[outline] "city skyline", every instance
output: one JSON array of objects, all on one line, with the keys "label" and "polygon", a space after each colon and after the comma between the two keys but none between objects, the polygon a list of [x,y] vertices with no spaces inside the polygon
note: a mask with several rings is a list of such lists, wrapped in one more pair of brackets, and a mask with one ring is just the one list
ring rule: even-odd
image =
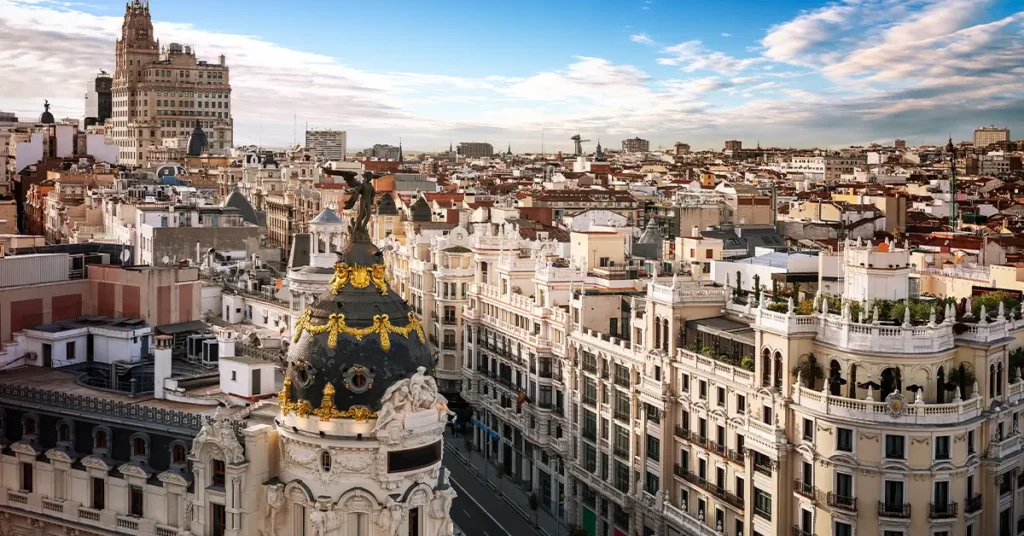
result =
[{"label": "city skyline", "polygon": [[[509,14],[494,6],[438,9],[412,4],[388,4],[370,13],[341,11],[342,24],[322,15],[324,4],[308,3],[268,17],[269,4],[202,6],[190,2],[152,3],[155,31],[163,46],[175,41],[193,45],[201,59],[213,61],[223,53],[231,70],[237,143],[283,146],[303,139],[303,126],[347,130],[353,149],[399,140],[411,151],[441,150],[451,141],[488,140],[498,149],[510,143],[515,152],[540,150],[542,130],[546,152],[571,151],[570,135],[578,131],[612,149],[633,135],[649,139],[653,148],[683,141],[697,149],[721,149],[723,140],[737,138],[750,145],[835,147],[904,138],[911,144],[970,139],[974,127],[994,124],[1020,133],[1024,107],[1021,30],[1024,26],[1024,11],[1013,11],[1012,1],[927,1],[786,2],[765,6],[744,1],[681,7],[651,0],[573,8],[565,6],[524,6]],[[42,99],[49,98],[56,117],[81,117],[86,81],[102,68],[113,73],[114,42],[119,33],[123,4],[0,0],[0,70],[20,73],[0,81],[0,108],[28,119],[42,110]],[[389,25],[380,25],[380,13],[393,14]]]}]

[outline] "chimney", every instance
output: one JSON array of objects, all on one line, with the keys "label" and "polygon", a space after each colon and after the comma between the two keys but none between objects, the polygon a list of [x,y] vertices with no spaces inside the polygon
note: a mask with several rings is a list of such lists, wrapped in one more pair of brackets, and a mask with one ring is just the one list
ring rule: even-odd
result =
[{"label": "chimney", "polygon": [[219,62],[220,66],[226,66],[226,58],[223,54],[219,56]]},{"label": "chimney", "polygon": [[164,381],[172,376],[172,357],[173,337],[166,335],[159,335],[155,337],[154,364],[154,398],[161,399],[165,399],[164,388]]},{"label": "chimney", "polygon": [[217,333],[218,343],[218,358],[235,357],[235,345],[236,343],[235,332],[225,330]]}]

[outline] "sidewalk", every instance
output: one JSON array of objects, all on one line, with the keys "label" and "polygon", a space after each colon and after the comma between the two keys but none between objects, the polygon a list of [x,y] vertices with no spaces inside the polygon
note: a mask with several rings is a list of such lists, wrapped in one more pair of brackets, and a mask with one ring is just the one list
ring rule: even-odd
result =
[{"label": "sidewalk", "polygon": [[482,483],[513,512],[523,519],[528,524],[536,527],[536,534],[550,536],[567,535],[568,531],[567,526],[562,523],[560,527],[554,516],[541,507],[534,511],[530,510],[528,492],[524,490],[507,478],[500,479],[496,478],[496,470],[493,464],[487,466],[487,461],[481,453],[475,452],[471,454],[465,449],[461,438],[453,439],[447,431],[445,437],[445,459],[456,461],[468,469],[478,481]]}]

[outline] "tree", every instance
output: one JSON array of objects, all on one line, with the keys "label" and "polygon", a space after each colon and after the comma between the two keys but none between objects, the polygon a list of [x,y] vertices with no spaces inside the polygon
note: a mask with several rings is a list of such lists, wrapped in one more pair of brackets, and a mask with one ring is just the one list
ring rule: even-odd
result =
[{"label": "tree", "polygon": [[800,377],[804,386],[809,388],[814,389],[817,380],[823,378],[824,374],[822,366],[818,362],[814,353],[809,353],[805,360],[800,361],[792,370],[792,375]]}]

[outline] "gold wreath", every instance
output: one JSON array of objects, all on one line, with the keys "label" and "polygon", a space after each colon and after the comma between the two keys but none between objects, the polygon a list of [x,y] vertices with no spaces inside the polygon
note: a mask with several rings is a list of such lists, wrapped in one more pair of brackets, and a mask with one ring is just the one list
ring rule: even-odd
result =
[{"label": "gold wreath", "polygon": [[313,324],[311,320],[311,313],[308,309],[297,321],[293,341],[297,343],[301,337],[303,330],[315,335],[328,332],[328,347],[334,349],[337,344],[337,338],[340,333],[344,333],[358,340],[375,333],[379,335],[381,348],[386,352],[391,349],[390,334],[394,333],[408,338],[410,334],[415,331],[421,343],[425,345],[425,336],[421,324],[412,312],[408,312],[408,323],[404,326],[394,326],[390,321],[389,314],[378,314],[373,317],[373,323],[369,326],[358,328],[347,326],[344,314],[339,313],[331,314],[325,324]]},{"label": "gold wreath", "polygon": [[371,282],[383,296],[388,294],[388,282],[385,265],[381,263],[370,266],[353,266],[340,262],[334,265],[334,274],[329,283],[329,288],[332,294],[338,294],[345,284],[350,282],[354,288],[365,289]]}]

